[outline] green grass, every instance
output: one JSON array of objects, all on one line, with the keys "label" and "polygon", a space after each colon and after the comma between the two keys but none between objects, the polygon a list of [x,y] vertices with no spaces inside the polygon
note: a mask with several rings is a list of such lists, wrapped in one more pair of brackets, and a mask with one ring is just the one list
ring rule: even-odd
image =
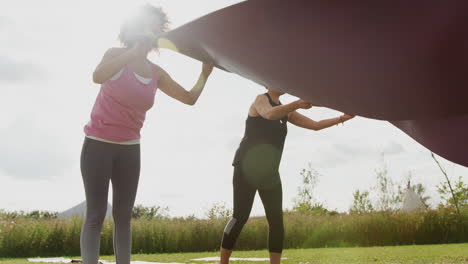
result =
[{"label": "green grass", "polygon": [[[301,263],[320,264],[393,264],[401,263],[402,264],[455,264],[468,264],[468,243],[463,244],[425,245],[403,246],[376,247],[327,248],[311,249],[293,249],[285,250],[283,255],[288,260],[283,260],[282,264],[297,264]],[[197,263],[213,263],[213,261],[207,262],[198,262],[190,261],[190,259],[219,256],[217,252],[200,252],[196,253],[179,253],[161,254],[133,255],[131,259],[143,261],[162,262]],[[263,258],[268,257],[268,253],[265,249],[260,251],[235,251],[232,257],[259,257]],[[30,263],[25,259],[0,259],[0,264],[23,264]],[[264,264],[268,262],[232,261],[236,264]],[[113,256],[103,256],[102,259],[109,260],[113,260]]]}]

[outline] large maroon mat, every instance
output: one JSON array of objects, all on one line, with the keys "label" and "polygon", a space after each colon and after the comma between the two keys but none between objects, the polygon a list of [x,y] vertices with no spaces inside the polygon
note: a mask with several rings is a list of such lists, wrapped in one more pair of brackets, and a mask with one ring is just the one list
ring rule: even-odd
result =
[{"label": "large maroon mat", "polygon": [[468,166],[467,144],[468,124],[468,1],[460,0],[443,1],[437,0],[415,0],[411,1],[395,0],[349,0],[249,0],[214,12],[175,29],[164,36],[175,46],[178,52],[202,61],[213,61],[217,67],[255,81],[259,84],[289,93],[320,105],[352,114],[389,121],[432,151],[457,163]]}]

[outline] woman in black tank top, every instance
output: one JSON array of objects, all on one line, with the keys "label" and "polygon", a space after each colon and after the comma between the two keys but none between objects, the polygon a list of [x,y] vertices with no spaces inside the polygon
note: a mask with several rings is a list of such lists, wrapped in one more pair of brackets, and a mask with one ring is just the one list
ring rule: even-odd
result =
[{"label": "woman in black tank top", "polygon": [[234,169],[233,185],[234,189],[234,209],[233,216],[225,228],[221,248],[221,264],[227,264],[235,243],[250,214],[256,192],[258,191],[264,207],[269,226],[269,233],[268,242],[271,264],[279,264],[283,246],[284,232],[282,206],[282,188],[280,176],[278,171],[282,155],[285,140],[287,133],[287,122],[303,128],[314,130],[320,130],[346,121],[354,117],[346,114],[338,117],[319,121],[312,120],[296,111],[298,109],[308,109],[312,107],[311,103],[301,99],[288,104],[282,105],[278,98],[285,93],[269,89],[267,93],[259,95],[249,109],[244,136],[236,152],[233,163]]}]

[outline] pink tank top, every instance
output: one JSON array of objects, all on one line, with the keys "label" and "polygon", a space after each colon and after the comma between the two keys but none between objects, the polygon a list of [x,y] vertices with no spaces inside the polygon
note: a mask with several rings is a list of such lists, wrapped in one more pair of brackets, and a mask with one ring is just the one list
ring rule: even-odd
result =
[{"label": "pink tank top", "polygon": [[121,75],[115,80],[108,80],[102,84],[91,113],[91,120],[84,126],[85,135],[119,142],[140,139],[140,131],[144,123],[146,112],[154,105],[154,99],[157,88],[157,77],[155,67],[152,66],[152,79],[147,85],[137,79],[134,73],[125,66]]}]

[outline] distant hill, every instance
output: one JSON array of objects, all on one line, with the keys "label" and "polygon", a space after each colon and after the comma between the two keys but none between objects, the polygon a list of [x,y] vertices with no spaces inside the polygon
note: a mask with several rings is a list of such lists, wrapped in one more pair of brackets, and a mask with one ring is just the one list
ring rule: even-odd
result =
[{"label": "distant hill", "polygon": [[[59,218],[74,217],[84,217],[86,213],[86,201],[84,201],[79,204],[71,208],[59,213],[58,216]],[[111,217],[112,217],[112,206],[108,203],[107,205],[106,218]]]}]

